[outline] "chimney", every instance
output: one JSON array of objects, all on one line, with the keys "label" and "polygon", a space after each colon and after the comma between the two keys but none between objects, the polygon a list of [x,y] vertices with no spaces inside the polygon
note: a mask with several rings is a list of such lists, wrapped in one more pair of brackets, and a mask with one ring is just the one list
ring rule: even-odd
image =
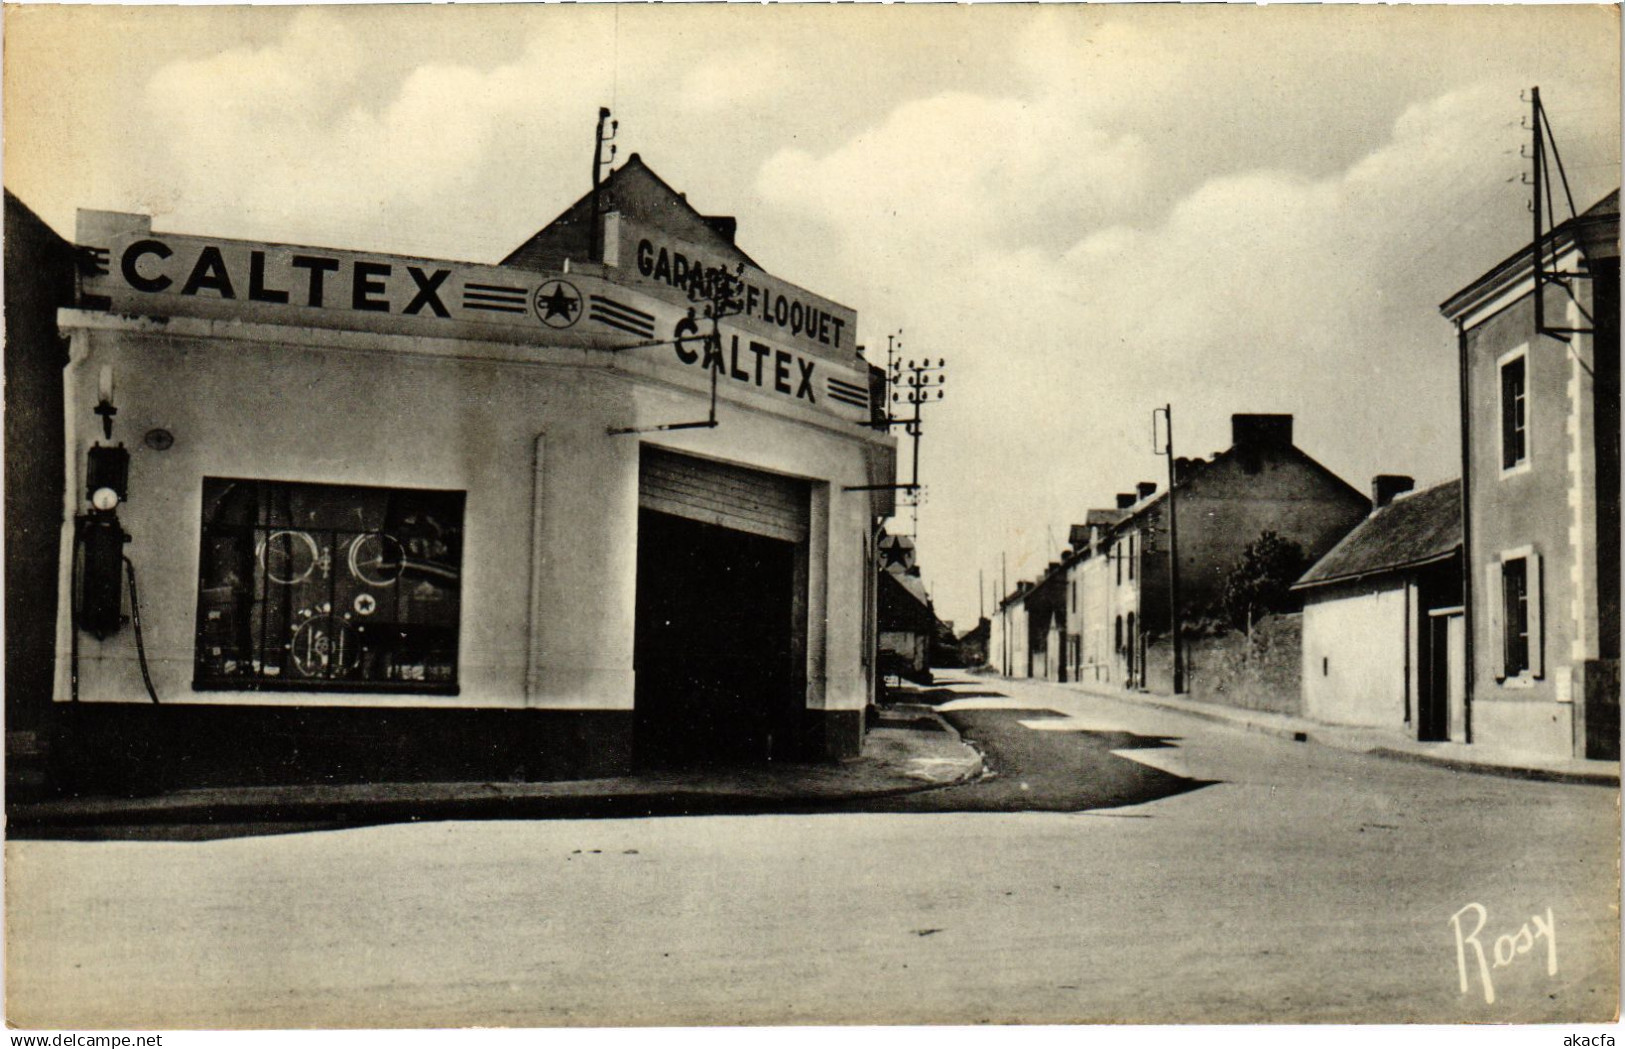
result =
[{"label": "chimney", "polygon": [[1137,496],[1138,500],[1145,500],[1155,493],[1157,489],[1157,484],[1153,482],[1142,482],[1137,483]]},{"label": "chimney", "polygon": [[1289,414],[1233,414],[1232,419],[1232,446],[1240,448],[1286,448],[1291,446],[1293,441],[1293,416]]},{"label": "chimney", "polygon": [[1373,477],[1371,489],[1371,498],[1373,511],[1389,505],[1397,495],[1414,490],[1415,481],[1412,477],[1403,475],[1381,474]]},{"label": "chimney", "polygon": [[1136,495],[1133,493],[1116,493],[1116,509],[1127,509],[1133,505],[1136,501]]},{"label": "chimney", "polygon": [[702,221],[715,233],[730,244],[735,243],[737,228],[737,218],[733,216],[702,216]]}]

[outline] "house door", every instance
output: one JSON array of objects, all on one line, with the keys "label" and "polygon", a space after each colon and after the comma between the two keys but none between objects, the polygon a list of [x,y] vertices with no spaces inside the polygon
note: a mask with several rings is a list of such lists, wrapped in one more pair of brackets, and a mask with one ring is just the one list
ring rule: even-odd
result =
[{"label": "house door", "polygon": [[1125,685],[1132,688],[1137,687],[1139,683],[1137,677],[1139,640],[1136,628],[1136,619],[1135,614],[1131,612],[1126,618],[1125,667]]},{"label": "house door", "polygon": [[1448,705],[1449,709],[1449,738],[1456,742],[1467,743],[1466,726],[1466,684],[1465,680],[1466,658],[1465,652],[1466,644],[1465,616],[1460,610],[1447,616]]},{"label": "house door", "polygon": [[1430,610],[1420,642],[1419,662],[1420,666],[1416,731],[1418,740],[1431,741],[1463,740],[1465,723],[1464,685],[1465,663],[1465,630],[1462,608],[1454,607]]}]

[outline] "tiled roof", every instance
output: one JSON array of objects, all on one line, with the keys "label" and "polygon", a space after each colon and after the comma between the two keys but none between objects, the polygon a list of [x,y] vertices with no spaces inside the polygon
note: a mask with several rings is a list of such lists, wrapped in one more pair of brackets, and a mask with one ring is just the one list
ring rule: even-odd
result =
[{"label": "tiled roof", "polygon": [[1304,588],[1395,571],[1444,559],[1461,547],[1460,481],[1453,480],[1411,495],[1403,496],[1369,516],[1338,543],[1295,584],[1295,588]]},{"label": "tiled roof", "polygon": [[905,571],[894,571],[889,569],[882,573],[890,578],[915,601],[923,607],[929,607],[930,603],[927,593],[919,576],[910,574]]}]

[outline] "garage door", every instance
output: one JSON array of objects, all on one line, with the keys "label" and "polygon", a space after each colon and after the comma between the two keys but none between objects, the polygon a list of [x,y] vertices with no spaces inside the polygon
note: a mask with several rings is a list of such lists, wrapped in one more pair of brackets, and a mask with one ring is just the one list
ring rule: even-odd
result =
[{"label": "garage door", "polygon": [[809,496],[808,483],[646,446],[641,449],[639,490],[641,508],[789,542],[802,543],[808,536]]}]

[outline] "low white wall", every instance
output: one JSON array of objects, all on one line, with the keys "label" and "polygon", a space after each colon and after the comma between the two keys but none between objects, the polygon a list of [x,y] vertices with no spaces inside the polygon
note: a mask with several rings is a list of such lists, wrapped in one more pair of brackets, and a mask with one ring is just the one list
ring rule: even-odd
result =
[{"label": "low white wall", "polygon": [[1372,585],[1336,589],[1333,593],[1309,596],[1303,612],[1303,695],[1305,716],[1328,723],[1399,729],[1405,725],[1407,646],[1407,590],[1402,584]]}]

